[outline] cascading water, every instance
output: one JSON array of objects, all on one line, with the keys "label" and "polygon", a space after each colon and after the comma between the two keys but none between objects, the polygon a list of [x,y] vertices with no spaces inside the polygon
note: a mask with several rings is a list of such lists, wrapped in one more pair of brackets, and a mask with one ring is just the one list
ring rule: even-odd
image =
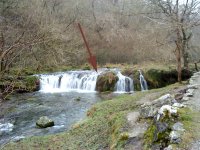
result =
[{"label": "cascading water", "polygon": [[[98,75],[103,71],[105,70],[102,70],[97,73],[93,71],[71,71],[63,73],[60,73],[48,75],[39,75],[40,77],[40,91],[43,92],[49,93],[62,92],[76,91],[79,92],[95,92],[97,79]],[[120,93],[128,92],[132,92],[133,90],[133,80],[130,78],[122,75],[119,71],[115,70],[112,71],[115,72],[119,79],[115,87],[115,92]]]},{"label": "cascading water", "polygon": [[41,85],[40,91],[45,92],[53,92],[51,93],[58,92],[66,92],[74,90],[76,91],[83,92],[95,92],[96,82],[98,75],[96,72],[88,71],[70,71],[72,72],[61,73],[53,75],[40,75],[40,79]]},{"label": "cascading water", "polygon": [[138,70],[140,74],[139,79],[140,77],[140,82],[142,92],[143,91],[148,90],[148,86],[146,81],[141,71],[142,70]]},{"label": "cascading water", "polygon": [[127,92],[133,92],[133,80],[130,78],[123,75],[119,72],[118,71],[117,75],[119,79],[115,87],[116,92],[120,93]]}]

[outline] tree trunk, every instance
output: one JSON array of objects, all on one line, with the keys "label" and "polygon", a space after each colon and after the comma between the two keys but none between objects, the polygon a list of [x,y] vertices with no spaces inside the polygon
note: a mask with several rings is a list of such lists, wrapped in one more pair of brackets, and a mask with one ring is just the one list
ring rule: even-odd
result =
[{"label": "tree trunk", "polygon": [[178,27],[177,29],[177,33],[176,31],[177,37],[177,41],[175,41],[176,45],[176,56],[177,66],[178,78],[178,82],[181,83],[182,81],[182,72],[181,57],[182,59],[181,54],[183,53],[181,53],[183,49],[182,45],[183,47],[182,37],[181,39],[181,34],[180,34],[181,32]]},{"label": "tree trunk", "polygon": [[189,68],[189,64],[188,66],[189,62],[189,57],[188,59],[189,55],[188,57],[187,46],[187,40],[185,39],[183,39],[182,47],[183,61],[184,68],[188,70]]},{"label": "tree trunk", "polygon": [[179,47],[177,45],[176,52],[176,56],[177,66],[178,78],[178,82],[181,83],[182,81],[182,73],[181,60],[181,51]]},{"label": "tree trunk", "polygon": [[192,33],[188,34],[187,33],[186,29],[182,26],[181,25],[182,37],[183,35],[182,42],[182,50],[183,60],[183,64],[185,69],[189,70],[189,59],[188,48],[188,44],[192,36]]}]

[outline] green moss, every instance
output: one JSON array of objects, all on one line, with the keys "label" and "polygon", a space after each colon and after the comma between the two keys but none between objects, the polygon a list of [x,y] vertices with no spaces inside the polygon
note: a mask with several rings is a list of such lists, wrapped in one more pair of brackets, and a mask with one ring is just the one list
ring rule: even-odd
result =
[{"label": "green moss", "polygon": [[154,122],[149,120],[149,124],[150,124],[149,128],[147,130],[144,135],[144,149],[150,149],[154,141],[154,135],[156,131],[156,126],[152,123]]},{"label": "green moss", "polygon": [[90,65],[86,63],[85,65],[81,67],[81,69],[86,70],[90,70]]},{"label": "green moss", "polygon": [[200,120],[200,112],[193,110],[189,108],[183,108],[178,110],[178,116],[179,121],[183,123],[185,131],[182,136],[182,140],[180,144],[174,145],[175,148],[180,149],[190,149],[190,147],[189,147],[191,143],[192,142],[200,138],[200,132],[199,134],[200,126],[200,122],[197,121]]},{"label": "green moss", "polygon": [[114,91],[115,85],[118,80],[118,77],[114,74],[116,73],[111,72],[107,72],[98,76],[96,86],[96,90],[100,92],[113,91]]},{"label": "green moss", "polygon": [[[126,136],[127,128],[126,116],[128,112],[135,111],[137,108],[136,102],[152,93],[159,92],[159,94],[165,93],[170,90],[178,86],[179,85],[174,85],[163,89],[159,89],[153,90],[146,92],[139,92],[132,95],[126,95],[128,94],[121,95],[113,99],[114,100],[104,101],[96,104],[87,112],[90,112],[88,116],[84,121],[77,124],[73,126],[72,130],[54,135],[52,135],[37,137],[28,138],[16,143],[11,143],[6,145],[4,149],[12,150],[21,149],[19,150],[36,149],[65,149],[74,150],[79,149],[83,150],[110,149],[123,149],[125,142],[126,144],[127,134]],[[145,134],[148,140],[152,141],[153,134],[152,134],[155,130],[154,126],[152,129],[147,129],[150,131]]]},{"label": "green moss", "polygon": [[27,76],[24,80],[26,88],[26,89],[31,90],[29,91],[36,90],[37,89],[38,83],[36,82],[39,82],[39,78],[36,76]]},{"label": "green moss", "polygon": [[125,132],[124,132],[120,134],[119,139],[119,140],[124,141],[124,140],[128,140],[129,136],[129,133]]},{"label": "green moss", "polygon": [[188,108],[181,108],[183,109],[179,109],[178,112],[180,121],[187,122],[189,122],[193,120],[191,113],[192,113],[190,109]]}]

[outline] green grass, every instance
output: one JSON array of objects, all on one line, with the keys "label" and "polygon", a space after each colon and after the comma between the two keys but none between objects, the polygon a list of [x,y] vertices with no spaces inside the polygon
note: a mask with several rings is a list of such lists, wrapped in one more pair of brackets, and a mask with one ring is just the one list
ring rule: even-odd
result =
[{"label": "green grass", "polygon": [[102,102],[96,104],[88,111],[87,115],[88,117],[83,121],[74,125],[70,131],[61,133],[60,134],[37,137],[28,138],[17,143],[11,143],[5,146],[4,149],[21,150],[36,150],[58,149],[81,150],[109,149],[123,149],[123,145],[124,145],[128,137],[127,132],[127,128],[126,117],[127,113],[133,111],[137,109],[137,101],[153,93],[158,93],[158,97],[163,94],[167,93],[170,90],[176,88],[180,86],[179,84],[175,84],[165,88],[153,90],[146,92],[138,92],[133,95],[129,95],[125,94],[111,100]]},{"label": "green grass", "polygon": [[182,149],[190,149],[190,147],[189,147],[192,142],[200,138],[200,132],[199,134],[200,128],[200,121],[199,123],[200,117],[200,112],[193,110],[189,108],[182,108],[184,109],[179,109],[178,111],[180,118],[179,116],[180,122],[181,122],[185,125],[184,126],[185,131],[182,137],[182,142],[179,144],[173,146]]}]

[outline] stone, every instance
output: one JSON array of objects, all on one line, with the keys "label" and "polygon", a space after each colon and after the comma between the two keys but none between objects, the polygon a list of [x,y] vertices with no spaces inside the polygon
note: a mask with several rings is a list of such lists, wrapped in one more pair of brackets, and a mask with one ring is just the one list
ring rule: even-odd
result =
[{"label": "stone", "polygon": [[145,119],[149,118],[153,118],[156,114],[158,110],[158,109],[152,106],[147,106],[140,109],[140,118],[144,118]]},{"label": "stone", "polygon": [[168,129],[169,125],[165,122],[156,122],[156,126],[157,130],[158,133],[162,133],[166,131]]},{"label": "stone", "polygon": [[165,105],[163,106],[159,109],[157,117],[157,121],[160,120],[161,116],[163,118],[166,116],[171,117],[172,115],[176,115],[177,113],[177,108],[173,107],[169,105]]},{"label": "stone", "polygon": [[77,101],[81,101],[81,97],[78,97],[74,99]]},{"label": "stone", "polygon": [[171,105],[172,103],[173,98],[172,95],[168,94],[164,95],[157,99],[152,102],[152,106],[153,105],[157,107],[160,107],[164,105]]},{"label": "stone", "polygon": [[182,101],[189,101],[191,99],[189,97],[185,97],[185,95],[182,99]]},{"label": "stone", "polygon": [[171,106],[173,107],[180,108],[184,108],[186,106],[184,105],[179,103],[175,103]]},{"label": "stone", "polygon": [[97,79],[96,86],[96,90],[100,92],[104,92],[109,91],[111,92],[114,91],[115,85],[119,79],[116,74],[110,71],[109,72],[105,72],[99,75]]},{"label": "stone", "polygon": [[191,93],[188,93],[184,94],[184,97],[193,97],[193,94]]},{"label": "stone", "polygon": [[198,89],[198,85],[199,87],[200,85],[196,84],[192,85],[188,85],[188,87],[187,85],[188,89]]},{"label": "stone", "polygon": [[183,98],[184,94],[182,93],[176,93],[174,97],[175,97],[176,100],[181,100]]},{"label": "stone", "polygon": [[188,89],[187,92],[188,93],[194,94],[195,89]]},{"label": "stone", "polygon": [[177,101],[178,100],[174,99],[172,100],[172,104],[177,103]]},{"label": "stone", "polygon": [[45,128],[54,126],[54,121],[50,119],[46,116],[41,116],[43,117],[40,117],[38,121],[36,123],[37,126],[41,128]]},{"label": "stone", "polygon": [[169,147],[164,148],[164,150],[173,150],[173,149],[172,145],[167,146]]},{"label": "stone", "polygon": [[170,138],[170,143],[175,144],[177,144],[181,142],[181,134],[177,131],[171,131],[169,136]]},{"label": "stone", "polygon": [[172,130],[177,131],[185,131],[184,127],[183,129],[183,124],[180,122],[175,123],[172,127]]}]

